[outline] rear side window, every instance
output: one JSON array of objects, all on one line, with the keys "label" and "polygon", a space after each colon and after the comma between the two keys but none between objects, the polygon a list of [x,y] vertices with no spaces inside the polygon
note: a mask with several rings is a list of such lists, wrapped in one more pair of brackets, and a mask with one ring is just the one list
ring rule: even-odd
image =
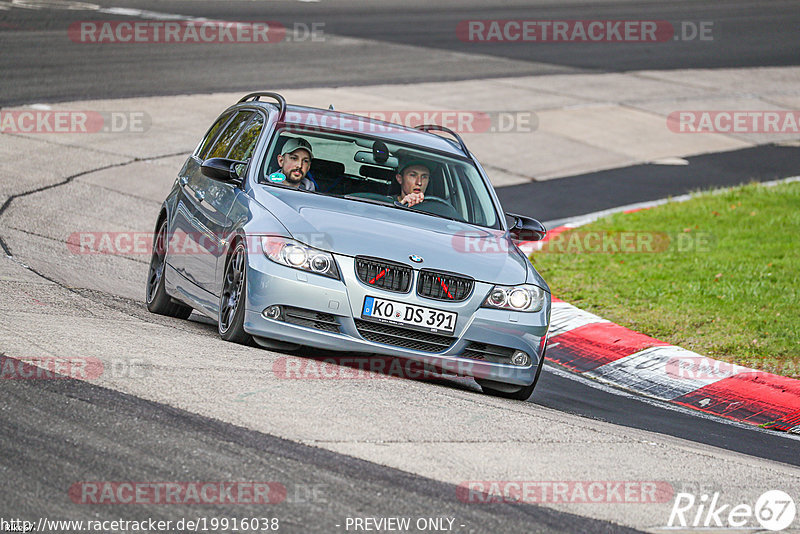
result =
[{"label": "rear side window", "polygon": [[244,128],[239,136],[234,143],[228,156],[229,159],[244,161],[250,158],[255,147],[256,142],[264,124],[264,119],[262,115],[257,113],[251,122]]},{"label": "rear side window", "polygon": [[197,156],[201,159],[206,159],[206,155],[213,141],[216,137],[220,130],[227,122],[231,117],[233,113],[231,112],[221,116],[208,132],[202,142],[200,148],[197,153]]},{"label": "rear side window", "polygon": [[217,157],[225,157],[232,142],[236,137],[239,131],[254,113],[251,111],[239,111],[215,141],[207,156],[203,156],[203,159]]}]

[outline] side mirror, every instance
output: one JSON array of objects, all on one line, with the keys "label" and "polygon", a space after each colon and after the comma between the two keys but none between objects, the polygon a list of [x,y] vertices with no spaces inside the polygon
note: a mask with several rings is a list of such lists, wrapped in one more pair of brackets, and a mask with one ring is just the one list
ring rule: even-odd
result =
[{"label": "side mirror", "polygon": [[524,216],[510,213],[506,213],[507,216],[515,219],[515,224],[508,230],[513,240],[520,241],[540,241],[547,235],[547,229],[539,220]]},{"label": "side mirror", "polygon": [[236,170],[237,165],[248,164],[246,162],[224,158],[211,158],[204,161],[201,166],[201,170],[202,174],[212,179],[227,183],[242,184],[242,178]]}]

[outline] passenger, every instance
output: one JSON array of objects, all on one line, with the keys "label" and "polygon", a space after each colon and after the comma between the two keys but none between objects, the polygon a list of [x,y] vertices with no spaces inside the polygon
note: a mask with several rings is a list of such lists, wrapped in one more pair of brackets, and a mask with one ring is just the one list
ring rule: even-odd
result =
[{"label": "passenger", "polygon": [[279,183],[283,185],[298,189],[312,191],[316,191],[316,183],[307,176],[313,157],[312,148],[309,142],[300,137],[289,138],[284,145],[281,154],[277,156],[277,160],[280,167],[280,170],[269,175],[267,180],[273,183]]},{"label": "passenger", "polygon": [[424,195],[429,183],[433,164],[425,160],[413,157],[409,157],[401,162],[396,175],[396,179],[400,185],[401,190],[396,199],[396,200],[409,206],[413,206],[424,201]]}]

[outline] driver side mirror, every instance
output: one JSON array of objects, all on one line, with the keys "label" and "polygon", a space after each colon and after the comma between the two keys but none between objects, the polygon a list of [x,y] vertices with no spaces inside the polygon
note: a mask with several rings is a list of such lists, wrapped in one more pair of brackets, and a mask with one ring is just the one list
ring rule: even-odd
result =
[{"label": "driver side mirror", "polygon": [[245,161],[234,160],[225,158],[209,158],[202,163],[201,168],[202,174],[210,178],[218,181],[240,185],[243,179],[237,172],[238,165],[247,165]]},{"label": "driver side mirror", "polygon": [[547,235],[547,229],[539,220],[524,216],[510,213],[506,213],[507,216],[515,219],[514,225],[508,229],[512,239],[518,241],[540,241]]}]

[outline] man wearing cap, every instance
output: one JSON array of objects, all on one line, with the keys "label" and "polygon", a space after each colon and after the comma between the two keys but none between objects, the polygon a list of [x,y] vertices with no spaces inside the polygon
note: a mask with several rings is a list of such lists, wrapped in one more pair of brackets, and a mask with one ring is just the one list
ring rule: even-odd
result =
[{"label": "man wearing cap", "polygon": [[280,170],[269,175],[268,179],[270,182],[277,183],[298,189],[312,191],[316,191],[316,186],[314,182],[306,176],[310,168],[312,158],[313,158],[312,148],[309,142],[300,137],[292,137],[284,144],[282,152],[277,158]]},{"label": "man wearing cap", "polygon": [[424,201],[424,193],[428,186],[431,174],[432,164],[422,159],[413,157],[409,157],[401,162],[396,175],[396,179],[400,185],[401,191],[397,198],[400,203],[404,203],[411,207]]}]

